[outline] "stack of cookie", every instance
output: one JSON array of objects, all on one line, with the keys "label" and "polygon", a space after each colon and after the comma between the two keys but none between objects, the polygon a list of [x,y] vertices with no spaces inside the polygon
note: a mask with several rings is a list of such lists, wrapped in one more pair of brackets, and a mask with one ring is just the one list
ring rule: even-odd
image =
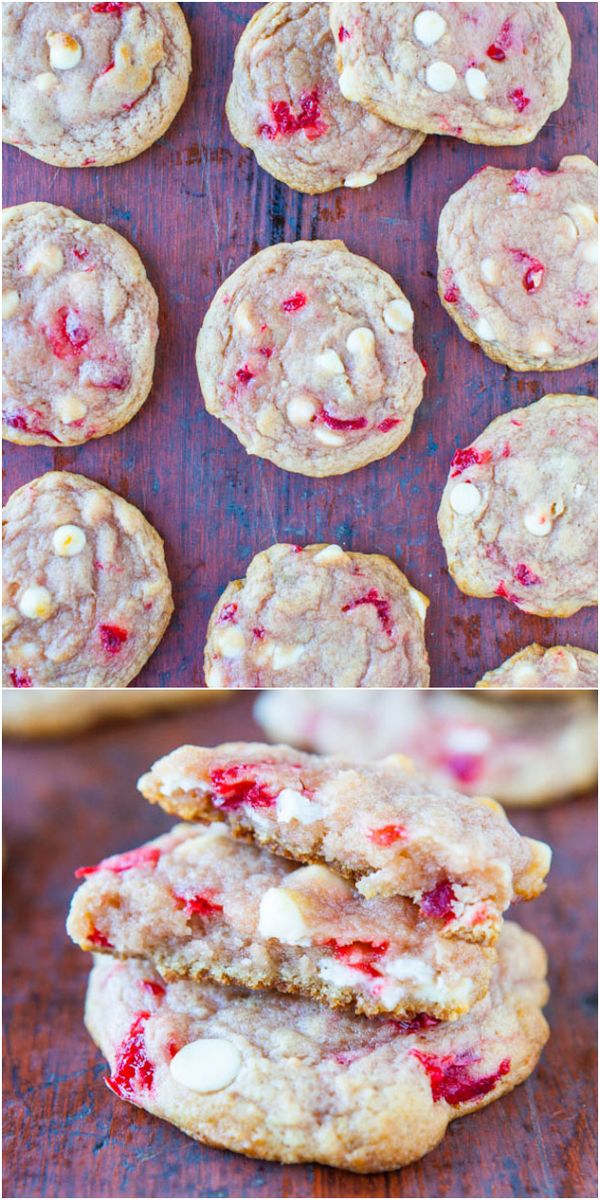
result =
[{"label": "stack of cookie", "polygon": [[467,797],[421,780],[409,761],[398,756],[363,765],[257,744],[234,743],[211,749],[183,747],[158,762],[138,783],[144,797],[185,820],[155,841],[77,872],[86,879],[74,897],[67,930],[81,948],[112,956],[112,961],[99,958],[91,976],[86,1011],[88,1029],[110,1062],[109,1086],[117,1095],[165,1118],[197,1139],[252,1155],[289,1162],[315,1160],[360,1171],[392,1169],[422,1156],[441,1139],[449,1121],[490,1102],[530,1075],[548,1033],[541,1009],[547,995],[544,951],[536,939],[502,917],[512,900],[533,898],[542,891],[551,856],[548,846],[517,834],[496,802]]}]

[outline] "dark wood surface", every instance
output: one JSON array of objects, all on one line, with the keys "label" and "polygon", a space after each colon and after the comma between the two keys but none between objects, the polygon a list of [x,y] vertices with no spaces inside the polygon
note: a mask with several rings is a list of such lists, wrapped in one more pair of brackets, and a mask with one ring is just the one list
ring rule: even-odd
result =
[{"label": "dark wood surface", "polygon": [[[165,538],[177,612],[163,642],[139,677],[138,685],[202,685],[202,651],[209,614],[228,580],[241,576],[254,553],[277,541],[336,541],[356,551],[385,553],[400,564],[414,584],[432,598],[427,635],[434,686],[470,686],[487,670],[530,641],[571,643],[596,649],[595,612],[590,608],[567,620],[546,620],[522,614],[501,599],[479,600],[463,597],[449,577],[436,526],[436,512],[454,448],[468,444],[498,414],[556,391],[593,392],[597,389],[594,364],[560,373],[516,373],[492,362],[464,339],[440,305],[435,285],[437,220],[446,199],[485,161],[508,169],[533,165],[553,170],[566,153],[596,154],[596,4],[562,4],[573,42],[574,59],[569,98],[529,147],[489,148],[431,136],[406,167],[382,177],[371,189],[336,191],[313,199],[276,182],[231,138],[223,111],[236,41],[255,4],[236,3],[184,4],[194,46],[191,88],[181,113],[162,140],[133,162],[102,170],[55,169],[11,147],[4,147],[6,205],[37,199],[67,205],[89,220],[106,222],[128,237],[140,251],[160,301],[160,335],[153,392],[140,414],[121,432],[78,448],[6,447],[5,493],[51,468],[79,471],[107,485],[139,506]],[[367,256],[398,279],[416,308],[415,342],[429,369],[422,403],[410,439],[393,456],[339,479],[315,480],[285,473],[266,461],[248,457],[232,433],[204,411],[194,364],[195,337],[207,307],[221,281],[254,252],[277,241],[341,237],[351,250]]]},{"label": "dark wood surface", "polygon": [[186,1197],[587,1197],[595,1195],[595,1104],[596,806],[593,798],[575,800],[547,810],[513,812],[514,823],[523,832],[543,838],[553,846],[554,862],[547,891],[537,902],[518,908],[518,920],[541,937],[549,950],[552,997],[548,1012],[552,1033],[538,1069],[526,1084],[484,1111],[453,1123],[441,1145],[423,1160],[396,1173],[360,1176],[318,1166],[282,1167],[199,1146],[172,1127],[117,1100],[104,1085],[105,1065],[82,1026],[82,1006],[90,959],[69,942],[63,929],[76,866],[131,847],[169,828],[169,817],[145,803],[135,789],[135,780],[154,758],[187,741],[207,742],[256,736],[249,694],[218,706],[96,731],[62,743],[8,744],[5,750],[5,836],[8,858],[5,875],[5,1084],[4,1151],[6,1197]]}]

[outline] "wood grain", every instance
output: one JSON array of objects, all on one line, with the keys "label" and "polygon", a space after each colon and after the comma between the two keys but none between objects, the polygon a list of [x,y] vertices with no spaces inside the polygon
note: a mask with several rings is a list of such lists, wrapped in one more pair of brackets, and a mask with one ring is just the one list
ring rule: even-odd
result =
[{"label": "wood grain", "polygon": [[318,1166],[281,1167],[202,1147],[164,1123],[115,1099],[102,1083],[106,1068],[82,1026],[82,1006],[90,960],[69,942],[63,929],[77,866],[134,846],[169,828],[169,817],[142,801],[134,782],[154,758],[187,741],[214,742],[258,736],[251,717],[251,697],[247,693],[222,706],[103,729],[61,743],[9,744],[5,751],[5,834],[7,850],[5,940],[4,1195],[12,1197],[186,1197],[582,1197],[595,1195],[596,879],[596,804],[591,797],[541,811],[514,811],[513,821],[522,832],[548,840],[555,852],[548,890],[537,902],[518,908],[517,919],[540,936],[549,950],[552,997],[548,1012],[552,1035],[538,1069],[527,1083],[486,1110],[452,1124],[442,1144],[423,1160],[396,1173],[361,1176]]},{"label": "wood grain", "polygon": [[[518,374],[492,362],[463,339],[440,305],[435,286],[437,220],[446,198],[486,161],[508,169],[533,165],[553,170],[566,153],[596,154],[596,4],[562,4],[573,42],[574,61],[569,98],[529,147],[491,148],[430,136],[415,158],[368,189],[305,197],[270,178],[230,136],[223,110],[235,44],[255,4],[183,4],[192,33],[194,62],[190,93],[178,118],[162,140],[135,161],[103,170],[54,169],[9,146],[4,148],[5,205],[36,199],[69,206],[89,220],[107,222],[137,245],[160,299],[160,336],[154,388],[141,413],[121,432],[78,448],[6,447],[5,494],[52,467],[78,471],[104,483],[139,506],[165,537],[177,611],[163,642],[137,680],[139,686],[201,686],[202,651],[209,614],[227,582],[242,575],[252,555],[276,541],[337,542],[357,551],[385,553],[400,564],[414,584],[432,598],[427,635],[434,686],[467,686],[520,647],[535,640],[549,645],[561,641],[596,649],[596,613],[590,608],[565,621],[525,616],[500,599],[479,601],[462,596],[448,575],[436,525],[436,512],[454,448],[467,444],[498,414],[554,391],[596,392],[595,365],[557,373]],[[278,241],[338,237],[399,279],[416,311],[415,341],[430,370],[411,438],[393,456],[339,479],[313,480],[283,472],[268,462],[248,457],[232,433],[204,411],[194,365],[195,338],[206,308],[221,281],[255,251]]]}]

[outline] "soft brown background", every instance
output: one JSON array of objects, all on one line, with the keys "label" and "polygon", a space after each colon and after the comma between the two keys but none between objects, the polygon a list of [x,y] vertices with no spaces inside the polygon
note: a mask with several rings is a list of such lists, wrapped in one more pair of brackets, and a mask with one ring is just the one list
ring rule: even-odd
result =
[{"label": "soft brown background", "polygon": [[[173,126],[155,146],[131,163],[106,169],[59,170],[5,146],[5,205],[40,199],[71,207],[85,218],[108,223],[131,240],[139,250],[160,298],[160,336],[154,389],[142,412],[121,432],[78,448],[6,447],[6,493],[50,468],[75,470],[104,483],[139,506],[165,537],[177,611],[163,642],[137,681],[139,685],[200,685],[202,652],[208,617],[226,582],[243,574],[252,554],[279,540],[300,543],[331,541],[362,552],[383,552],[398,562],[413,583],[432,598],[427,634],[434,686],[468,686],[518,648],[534,640],[547,644],[566,641],[595,650],[595,611],[588,609],[565,621],[527,617],[500,599],[479,601],[463,596],[448,576],[434,518],[454,448],[468,444],[494,416],[554,391],[596,392],[594,364],[561,373],[518,374],[492,362],[463,339],[440,305],[435,287],[437,219],[445,200],[485,161],[508,169],[533,165],[554,170],[565,153],[596,154],[596,4],[562,4],[573,40],[574,62],[569,98],[530,146],[507,148],[476,147],[447,138],[429,138],[416,157],[366,190],[341,190],[311,199],[272,180],[230,136],[223,110],[235,44],[256,4],[183,4],[193,38],[193,73],[189,95]],[[194,340],[207,307],[220,282],[250,255],[275,241],[341,237],[354,252],[366,255],[397,278],[416,308],[415,341],[430,370],[412,436],[395,455],[349,475],[325,481],[284,473],[270,463],[248,457],[231,432],[204,411],[194,364]]]},{"label": "soft brown background", "polygon": [[538,1069],[526,1084],[481,1112],[453,1123],[441,1145],[423,1160],[396,1173],[361,1176],[317,1166],[282,1167],[202,1147],[165,1123],[116,1099],[102,1083],[107,1068],[82,1026],[83,999],[90,959],[67,940],[64,924],[77,866],[132,847],[170,828],[169,816],[145,803],[135,789],[135,780],[153,759],[185,741],[213,744],[220,740],[258,736],[252,718],[249,694],[211,708],[102,729],[61,743],[8,744],[5,751],[6,894],[4,1124],[5,1196],[83,1197],[391,1197],[583,1197],[596,1195],[595,1053],[596,1021],[596,806],[592,796],[541,811],[513,811],[514,824],[523,832],[549,841],[555,853],[547,892],[536,902],[518,907],[517,920],[540,936],[549,950],[552,998],[547,1011],[552,1033]]}]

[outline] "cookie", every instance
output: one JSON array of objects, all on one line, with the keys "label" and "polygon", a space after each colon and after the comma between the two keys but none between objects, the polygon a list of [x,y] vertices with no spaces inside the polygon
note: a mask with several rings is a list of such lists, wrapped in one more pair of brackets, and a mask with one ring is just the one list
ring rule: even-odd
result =
[{"label": "cookie", "polygon": [[207,687],[252,688],[264,686],[291,687],[302,685],[333,687],[426,687],[429,683],[429,667],[423,632],[429,599],[414,588],[395,564],[384,556],[343,551],[338,545],[317,544],[304,547],[278,543],[253,557],[244,579],[230,582],[210,617],[204,656],[204,669]]},{"label": "cookie", "polygon": [[232,82],[225,107],[231,131],[239,144],[251,148],[261,166],[276,178],[303,193],[321,193],[344,186],[354,188],[372,184],[378,176],[401,165],[420,148],[425,135],[390,125],[356,104],[348,103],[340,92],[335,61],[335,44],[329,28],[328,5],[321,3],[269,3],[251,18],[236,48]]},{"label": "cookie", "polygon": [[506,695],[502,705],[490,702],[493,697],[458,691],[376,691],[367,693],[300,689],[291,692],[264,692],[255,703],[255,716],[269,739],[328,755],[338,755],[364,762],[393,754],[408,754],[421,774],[438,787],[456,789],[465,795],[488,795],[509,806],[540,805],[555,802],[595,786],[598,764],[596,707],[586,695],[568,699],[538,700],[525,704]]},{"label": "cookie", "polygon": [[512,410],[497,417],[471,445],[455,452],[438,514],[438,525],[452,577],[462,592],[479,597],[499,596],[526,612],[546,617],[568,617],[584,606],[597,603],[597,401],[585,395],[548,395],[526,408]]},{"label": "cookie", "polygon": [[102,486],[82,476],[65,472],[49,472],[13,492],[3,514],[4,636],[3,685],[9,687],[123,687],[137,675],[158,644],[168,624],[173,608],[162,540],[138,509]]},{"label": "cookie", "polygon": [[537,939],[511,922],[504,925],[490,994],[460,1020],[436,1025],[352,1016],[303,999],[181,981],[165,984],[148,963],[98,958],[90,976],[85,1015],[87,1028],[109,1063],[108,1087],[120,1097],[171,1123],[199,1141],[256,1157],[287,1162],[317,1162],[361,1172],[396,1169],[423,1156],[441,1140],[449,1122],[500,1098],[532,1073],[549,1032],[541,1010],[548,998],[545,951]]},{"label": "cookie", "polygon": [[486,4],[429,4],[423,8],[412,3],[334,3],[330,5],[331,28],[337,40],[337,60],[342,94],[385,119],[405,127],[491,145],[515,145],[532,141],[550,115],[566,100],[571,59],[571,46],[567,27],[555,3]]},{"label": "cookie", "polygon": [[55,737],[60,738],[89,729],[106,721],[119,722],[165,712],[211,704],[229,697],[229,692],[218,693],[204,689],[166,688],[140,688],[129,690],[112,688],[106,690],[72,691],[55,689],[21,690],[5,690],[2,700],[2,731],[5,736],[22,739]]},{"label": "cookie", "polygon": [[441,213],[438,234],[438,289],[444,307],[467,339],[479,345],[489,358],[518,370],[562,370],[591,361],[597,356],[598,335],[597,228],[597,167],[589,158],[580,155],[563,158],[555,173],[534,168],[514,171],[485,166],[449,199]]},{"label": "cookie", "polygon": [[143,847],[76,872],[87,877],[73,898],[67,926],[71,938],[85,950],[104,950],[119,958],[137,957],[152,961],[163,977],[200,979],[206,975],[214,981],[310,996],[333,1007],[346,1006],[368,1015],[387,1013],[404,1019],[426,1014],[437,1019],[457,1018],[488,992],[494,950],[440,936],[441,923],[421,914],[410,901],[399,897],[363,899],[346,879],[321,865],[300,867],[229,835],[226,826],[184,824]]},{"label": "cookie", "polygon": [[12,3],[3,5],[3,139],[35,157],[59,167],[107,166],[134,158],[165,133],[185,99],[191,67],[191,43],[183,13],[176,3]]},{"label": "cookie", "polygon": [[413,310],[401,289],[390,276],[366,259],[349,252],[342,241],[280,243],[257,253],[224,282],[210,305],[198,337],[196,362],[206,408],[229,427],[249,453],[267,459],[286,470],[317,477],[343,474],[391,454],[409,435],[415,410],[421,402],[425,371],[412,343]]},{"label": "cookie", "polygon": [[137,251],[113,229],[85,221],[69,210],[45,203],[34,202],[6,209],[3,216],[3,437],[21,444],[74,445],[115,432],[128,422],[143,404],[151,388],[158,328],[158,301]]},{"label": "cookie", "polygon": [[598,654],[571,645],[546,648],[535,642],[516,653],[494,670],[490,670],[474,686],[479,689],[558,689],[583,688],[598,689]]},{"label": "cookie", "polygon": [[360,894],[368,898],[402,895],[411,899],[426,917],[441,923],[444,936],[494,942],[503,912],[516,898],[532,899],[543,890],[550,863],[549,846],[518,834],[494,800],[465,797],[444,787],[438,788],[401,755],[372,764],[303,754],[286,746],[232,743],[211,749],[184,746],[159,761],[137,784],[145,797],[180,817],[207,820],[226,819],[236,834],[299,861],[324,863],[354,881]]}]

